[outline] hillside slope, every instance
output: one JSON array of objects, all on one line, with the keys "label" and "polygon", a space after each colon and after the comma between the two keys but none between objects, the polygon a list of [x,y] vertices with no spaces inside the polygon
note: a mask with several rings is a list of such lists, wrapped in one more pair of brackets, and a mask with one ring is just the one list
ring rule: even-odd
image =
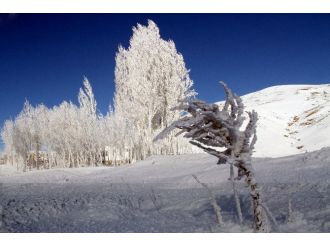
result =
[{"label": "hillside slope", "polygon": [[[330,84],[324,84],[320,85],[287,85],[275,86],[242,96],[243,101],[248,111],[253,109],[259,113],[259,119],[257,131],[258,139],[254,156],[257,157],[278,157],[318,150],[324,147],[330,146]],[[218,102],[218,104],[223,104],[223,102]]]}]

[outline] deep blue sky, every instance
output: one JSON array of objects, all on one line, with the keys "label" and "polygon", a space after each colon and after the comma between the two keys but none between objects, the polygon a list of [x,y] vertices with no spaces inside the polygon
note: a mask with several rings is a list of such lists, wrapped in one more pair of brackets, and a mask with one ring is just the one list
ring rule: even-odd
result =
[{"label": "deep blue sky", "polygon": [[26,98],[33,104],[43,103],[50,107],[65,100],[77,101],[78,90],[82,83],[83,74],[87,76],[92,84],[100,112],[105,113],[112,101],[114,90],[114,59],[119,43],[127,47],[132,32],[131,28],[137,23],[146,24],[148,19],[153,19],[160,28],[161,36],[165,39],[172,39],[176,44],[177,50],[183,54],[187,67],[192,70],[190,74],[200,98],[211,102],[223,99],[222,89],[216,84],[220,80],[225,80],[236,93],[243,94],[277,84],[306,83],[330,83],[330,15],[313,14],[148,14],[20,14],[18,15],[0,15],[0,123],[10,117],[14,118],[21,109]]}]

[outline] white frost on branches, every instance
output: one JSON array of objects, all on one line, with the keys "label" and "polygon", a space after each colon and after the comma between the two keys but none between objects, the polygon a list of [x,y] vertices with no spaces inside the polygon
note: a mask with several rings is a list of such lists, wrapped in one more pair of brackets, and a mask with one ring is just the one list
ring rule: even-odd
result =
[{"label": "white frost on branches", "polygon": [[81,109],[84,111],[86,111],[86,114],[92,116],[96,116],[96,110],[97,104],[95,99],[94,96],[92,88],[87,78],[85,76],[83,82],[84,88],[80,88],[79,92],[78,99],[80,105],[80,109]]},{"label": "white frost on branches", "polygon": [[154,136],[174,121],[179,118],[179,111],[171,111],[178,101],[196,94],[191,89],[192,85],[192,81],[189,77],[189,71],[186,69],[182,54],[177,52],[175,45],[173,41],[166,41],[161,38],[158,27],[153,21],[149,20],[147,27],[139,24],[133,28],[133,35],[130,40],[130,45],[127,50],[120,45],[116,58],[115,78],[116,88],[116,92],[114,100],[115,108],[115,117],[121,119],[126,129],[131,129],[130,133],[127,133],[122,137],[129,140],[125,147],[133,156],[129,159],[137,160],[142,159],[151,154],[177,154],[189,151],[191,148],[183,138],[177,139],[172,134],[161,142],[156,144],[152,142]]},{"label": "white frost on branches", "polygon": [[249,188],[253,207],[254,217],[254,227],[256,231],[268,231],[267,223],[262,205],[261,195],[259,190],[259,186],[256,181],[251,161],[251,157],[254,146],[257,139],[256,132],[256,124],[258,117],[256,111],[247,112],[249,118],[247,124],[243,130],[243,125],[245,118],[243,115],[244,111],[244,106],[240,97],[232,93],[225,83],[221,82],[227,97],[224,105],[221,110],[217,104],[208,104],[202,101],[195,99],[187,99],[182,101],[175,109],[180,110],[187,113],[187,114],[171,124],[168,128],[164,129],[154,140],[158,140],[163,138],[175,129],[180,129],[179,135],[185,133],[184,137],[191,139],[190,143],[202,149],[206,152],[218,158],[218,164],[223,164],[227,163],[237,168],[238,172],[238,179],[244,177],[246,183]]},{"label": "white frost on branches", "polygon": [[175,154],[191,152],[191,145],[183,138],[174,138],[174,133],[166,138],[161,142],[156,144],[152,142],[155,135],[180,117],[179,111],[171,111],[178,101],[193,96],[192,81],[189,77],[189,71],[186,69],[182,54],[178,53],[173,41],[166,41],[161,38],[157,25],[152,21],[148,21],[148,26],[139,25],[133,28],[133,35],[130,40],[130,46],[126,49],[120,46],[116,58],[115,78],[116,90],[114,100],[114,111],[111,106],[105,116],[98,114],[96,101],[91,84],[85,76],[83,80],[83,86],[79,91],[78,98],[79,106],[66,101],[50,109],[43,105],[32,106],[29,102],[25,103],[22,112],[13,120],[6,121],[1,132],[1,136],[4,143],[7,162],[19,165],[17,167],[25,170],[37,168],[92,166],[103,164],[117,165],[143,159],[152,154]]}]

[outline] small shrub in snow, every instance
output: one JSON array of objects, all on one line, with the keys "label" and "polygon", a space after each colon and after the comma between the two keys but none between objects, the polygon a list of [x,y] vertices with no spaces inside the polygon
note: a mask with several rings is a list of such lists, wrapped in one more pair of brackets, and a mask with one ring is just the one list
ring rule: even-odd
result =
[{"label": "small shrub in snow", "polygon": [[251,157],[254,146],[257,139],[256,132],[256,124],[258,117],[256,111],[248,112],[249,120],[247,124],[243,129],[243,123],[245,119],[243,115],[244,111],[244,106],[240,97],[232,93],[225,83],[221,82],[224,88],[227,97],[224,105],[221,110],[217,104],[209,104],[196,99],[182,101],[175,109],[180,110],[187,113],[178,120],[174,122],[167,128],[162,131],[154,140],[162,139],[175,129],[181,130],[177,135],[185,133],[184,137],[191,139],[190,143],[202,149],[206,152],[218,158],[218,164],[223,164],[227,163],[238,169],[238,179],[244,177],[247,185],[250,190],[254,217],[254,229],[258,232],[263,232],[268,231],[266,216],[262,204],[260,189],[255,177],[251,161]]}]

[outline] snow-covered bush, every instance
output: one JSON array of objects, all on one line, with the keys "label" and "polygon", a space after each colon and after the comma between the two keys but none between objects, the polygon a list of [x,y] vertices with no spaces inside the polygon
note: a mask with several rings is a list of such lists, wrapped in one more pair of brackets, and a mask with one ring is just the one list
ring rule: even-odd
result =
[{"label": "snow-covered bush", "polygon": [[243,115],[244,111],[244,106],[240,97],[232,93],[225,83],[221,82],[224,88],[227,97],[224,105],[221,110],[217,104],[209,104],[196,99],[185,99],[174,109],[179,110],[187,113],[178,120],[173,122],[170,126],[164,129],[154,140],[162,139],[175,129],[181,130],[178,134],[184,134],[184,137],[191,139],[190,143],[202,149],[206,152],[218,158],[218,164],[223,164],[227,163],[232,166],[237,168],[238,172],[238,179],[244,177],[246,183],[250,190],[254,216],[254,229],[259,232],[268,231],[266,216],[262,204],[260,189],[255,177],[251,161],[251,157],[254,146],[257,139],[256,132],[256,124],[258,117],[256,111],[247,112],[249,119],[247,124],[243,130],[243,125],[245,118]]}]

